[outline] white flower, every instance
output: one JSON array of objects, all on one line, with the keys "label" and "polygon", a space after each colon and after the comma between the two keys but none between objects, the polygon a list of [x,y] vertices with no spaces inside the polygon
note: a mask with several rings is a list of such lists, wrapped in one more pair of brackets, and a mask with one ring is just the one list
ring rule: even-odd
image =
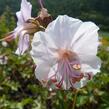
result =
[{"label": "white flower", "polygon": [[31,54],[34,61],[37,66],[36,71],[35,69],[36,78],[38,78],[43,85],[49,88],[56,89],[62,88],[63,89],[76,88],[80,88],[86,85],[87,80],[91,79],[93,75],[100,71],[101,62],[99,58],[95,55],[97,55],[97,50],[99,43],[98,38],[98,34],[97,32],[99,28],[93,23],[91,22],[82,22],[81,20],[69,17],[65,15],[64,16],[60,16],[55,20],[51,23],[48,26],[45,31],[46,32],[40,32],[36,33],[33,39],[32,43],[32,47]]},{"label": "white flower", "polygon": [[22,0],[21,4],[21,8],[19,12],[16,13],[18,19],[17,26],[14,31],[14,36],[17,37],[15,36],[19,35],[19,42],[18,47],[16,51],[16,54],[23,54],[29,47],[29,34],[27,34],[23,33],[27,31],[26,30],[22,32],[21,32],[23,28],[24,30],[24,25],[27,20],[31,18],[32,5],[28,2],[26,1],[28,0]]},{"label": "white flower", "polygon": [[32,18],[31,17],[32,6],[29,1],[28,3],[27,0],[22,0],[21,3],[21,7],[20,11],[16,13],[18,19],[17,26],[14,30],[8,33],[5,38],[1,39],[0,41],[7,41],[7,42],[12,40],[16,38],[17,37],[19,37],[18,47],[16,51],[16,54],[21,55],[29,48],[29,34],[27,32],[27,28],[31,28],[30,26],[32,25],[28,25],[28,27],[27,26],[27,21]]}]

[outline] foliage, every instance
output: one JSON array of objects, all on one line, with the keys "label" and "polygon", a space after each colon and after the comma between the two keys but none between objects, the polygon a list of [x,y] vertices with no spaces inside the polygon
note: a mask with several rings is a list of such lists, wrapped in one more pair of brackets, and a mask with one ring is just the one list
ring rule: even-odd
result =
[{"label": "foliage", "polygon": [[13,30],[15,26],[15,18],[12,13],[9,7],[6,7],[6,8],[5,12],[1,15],[0,20],[0,38],[5,34]]},{"label": "foliage", "polygon": [[[32,60],[29,55],[29,51],[23,56],[18,56],[14,54],[15,50],[17,46],[15,41],[14,41],[10,43],[9,42],[7,47],[4,47],[0,41],[0,55],[4,55],[8,57],[8,63],[5,65],[0,65],[0,109],[72,109],[73,102],[75,94],[75,92],[73,91],[66,91],[60,90],[62,91],[51,92],[47,90],[48,89],[42,87],[38,80],[35,77],[34,72],[35,66]],[[101,73],[99,73],[89,82],[87,86],[79,90],[78,94],[77,95],[76,105],[76,109],[109,109],[109,58],[109,51],[106,49],[109,47],[109,43],[104,44],[106,45],[102,45],[99,49],[99,53],[97,54],[101,57],[102,61],[102,64]],[[2,15],[0,19],[0,36],[2,37],[3,34],[11,30],[15,27],[15,19],[12,13],[8,8]],[[64,8],[59,7],[65,1],[57,3],[53,2],[49,2],[49,3],[53,3],[49,5],[47,0],[47,4],[52,7],[48,7],[54,12],[54,16],[56,16],[57,10],[56,11],[52,9],[53,4],[57,5],[62,13],[65,11],[61,11]],[[109,42],[109,33],[105,32],[100,32],[100,36],[102,37],[104,41]],[[76,3],[81,1],[77,0]],[[74,1],[70,2],[74,4]],[[4,3],[5,1],[0,0]],[[67,4],[67,0],[65,4]],[[86,0],[82,1],[86,2]],[[68,8],[64,5],[66,8],[64,9]],[[72,9],[72,7],[69,8]],[[8,0],[6,1],[9,2]],[[85,16],[84,14],[83,17]]]}]

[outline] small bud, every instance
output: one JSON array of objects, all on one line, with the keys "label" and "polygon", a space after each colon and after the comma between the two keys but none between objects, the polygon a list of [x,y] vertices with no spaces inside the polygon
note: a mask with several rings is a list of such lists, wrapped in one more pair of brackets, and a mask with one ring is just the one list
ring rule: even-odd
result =
[{"label": "small bud", "polygon": [[2,41],[2,45],[3,47],[7,47],[8,45],[9,44],[5,41]]}]

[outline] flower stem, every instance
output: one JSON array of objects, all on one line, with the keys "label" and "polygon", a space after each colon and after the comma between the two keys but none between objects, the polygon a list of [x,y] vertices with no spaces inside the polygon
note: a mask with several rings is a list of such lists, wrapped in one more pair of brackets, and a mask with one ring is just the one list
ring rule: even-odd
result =
[{"label": "flower stem", "polygon": [[71,109],[75,109],[77,96],[78,92],[78,90],[76,90],[75,93],[73,101],[73,108]]},{"label": "flower stem", "polygon": [[41,8],[44,8],[42,1],[43,0],[39,0],[39,1]]}]

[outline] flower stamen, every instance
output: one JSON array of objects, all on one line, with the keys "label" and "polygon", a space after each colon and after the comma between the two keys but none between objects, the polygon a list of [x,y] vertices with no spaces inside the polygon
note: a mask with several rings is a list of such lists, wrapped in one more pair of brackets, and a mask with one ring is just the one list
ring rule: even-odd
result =
[{"label": "flower stamen", "polygon": [[71,67],[76,70],[80,70],[81,69],[81,65],[79,64],[75,64]]},{"label": "flower stamen", "polygon": [[78,82],[84,77],[82,72],[80,71],[81,69],[81,65],[79,61],[79,59],[76,53],[75,53],[71,51],[61,49],[57,51],[58,55],[58,63],[57,72],[54,78],[55,78],[54,80],[52,76],[50,79],[53,84],[55,84],[56,88],[60,89],[61,88],[62,88],[64,83],[66,83],[66,86],[65,86],[67,90],[69,88],[68,84],[70,83],[70,87],[71,87],[77,82]]}]

